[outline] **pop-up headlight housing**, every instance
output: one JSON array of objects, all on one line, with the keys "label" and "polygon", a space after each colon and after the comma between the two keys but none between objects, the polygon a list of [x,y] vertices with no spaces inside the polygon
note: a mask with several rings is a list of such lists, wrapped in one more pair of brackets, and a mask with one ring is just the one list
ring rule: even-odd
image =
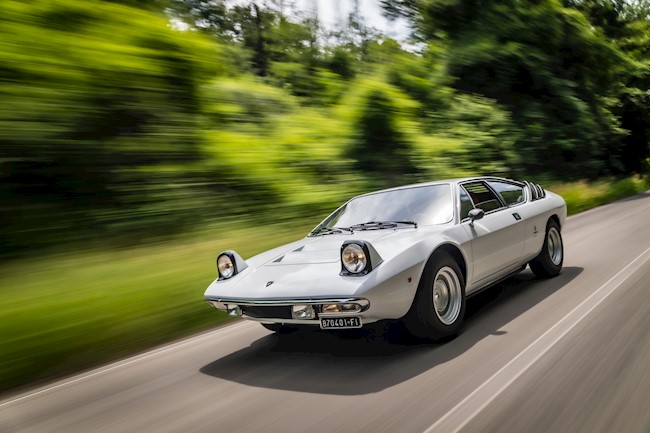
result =
[{"label": "pop-up headlight housing", "polygon": [[344,242],[341,248],[341,270],[340,275],[345,276],[349,276],[366,275],[379,265],[383,260],[371,244],[365,241],[359,241],[352,240]]},{"label": "pop-up headlight housing", "polygon": [[216,262],[219,274],[219,280],[225,280],[231,278],[247,268],[247,264],[236,252],[229,250],[230,251],[225,251],[219,254]]}]

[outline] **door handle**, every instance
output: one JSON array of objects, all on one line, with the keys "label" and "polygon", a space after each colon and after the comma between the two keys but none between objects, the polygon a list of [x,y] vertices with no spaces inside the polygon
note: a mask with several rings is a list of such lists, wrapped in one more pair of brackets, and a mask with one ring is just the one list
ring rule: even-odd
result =
[{"label": "door handle", "polygon": [[512,214],[514,218],[518,221],[521,220],[521,216],[517,213],[516,212]]}]

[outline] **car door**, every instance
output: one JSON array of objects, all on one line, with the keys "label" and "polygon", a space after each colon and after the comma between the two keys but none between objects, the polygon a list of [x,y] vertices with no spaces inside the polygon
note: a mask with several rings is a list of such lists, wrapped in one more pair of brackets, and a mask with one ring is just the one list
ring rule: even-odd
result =
[{"label": "car door", "polygon": [[[483,181],[469,181],[460,185],[459,191],[461,223],[470,236],[473,260],[473,278],[467,292],[477,289],[498,279],[517,269],[522,258],[523,248],[524,226],[521,222],[521,218],[517,219],[518,214],[515,209],[510,209],[499,195]],[[466,213],[473,208],[482,209],[485,213],[484,217],[471,225]]]},{"label": "car door", "polygon": [[522,245],[522,262],[525,262],[527,246],[530,242],[531,238],[537,236],[538,230],[536,226],[540,224],[535,217],[534,211],[531,207],[527,197],[526,187],[524,183],[518,182],[511,180],[491,179],[486,182],[497,194],[508,208],[507,210],[518,222],[523,227],[520,241]]}]

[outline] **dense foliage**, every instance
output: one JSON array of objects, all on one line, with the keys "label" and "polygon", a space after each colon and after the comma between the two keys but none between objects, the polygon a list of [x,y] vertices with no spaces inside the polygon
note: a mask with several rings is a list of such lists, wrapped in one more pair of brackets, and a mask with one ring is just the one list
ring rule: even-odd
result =
[{"label": "dense foliage", "polygon": [[88,240],[137,242],[144,237],[161,236],[228,217],[279,220],[322,214],[350,194],[393,184],[474,173],[570,180],[644,173],[648,168],[650,121],[650,9],[646,2],[553,0],[482,2],[474,0],[382,0],[387,15],[406,17],[413,25],[413,41],[408,50],[365,23],[362,12],[355,7],[335,31],[322,28],[316,15],[294,9],[282,2],[176,0],[118,1],[85,0],[31,1],[1,0],[0,29],[0,239],[3,255],[34,248]]},{"label": "dense foliage", "polygon": [[644,171],[648,155],[648,18],[648,3],[607,0],[567,1],[563,4],[559,0],[480,2],[472,0],[383,1],[390,13],[409,17],[424,40],[444,40],[446,47],[445,69],[453,80],[453,87],[464,93],[479,94],[493,99],[511,113],[513,122],[521,134],[513,144],[514,158],[510,163],[523,173],[548,174],[558,178],[579,176],[594,178],[605,175]]},{"label": "dense foliage", "polygon": [[183,216],[182,209],[176,206],[174,193],[189,174],[181,167],[201,161],[199,144],[201,139],[198,120],[201,113],[199,86],[219,69],[208,62],[217,55],[212,45],[190,33],[180,34],[169,29],[164,18],[128,7],[107,3],[77,2],[10,2],[2,2],[0,21],[0,165],[2,212],[0,216],[0,241],[5,249],[25,247],[32,242],[44,244],[93,230],[100,236],[113,228],[138,230],[134,226],[157,230]]}]

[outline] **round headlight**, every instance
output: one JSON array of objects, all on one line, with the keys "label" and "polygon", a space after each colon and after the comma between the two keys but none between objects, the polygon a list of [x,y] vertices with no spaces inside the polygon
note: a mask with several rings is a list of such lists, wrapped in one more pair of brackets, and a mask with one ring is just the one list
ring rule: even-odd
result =
[{"label": "round headlight", "polygon": [[235,271],[234,263],[230,257],[226,254],[223,254],[218,257],[217,261],[217,265],[219,274],[222,278],[227,279],[233,276]]},{"label": "round headlight", "polygon": [[346,270],[351,273],[360,273],[366,268],[367,264],[367,258],[362,247],[357,244],[352,243],[345,246],[341,254],[342,258],[342,262]]}]

